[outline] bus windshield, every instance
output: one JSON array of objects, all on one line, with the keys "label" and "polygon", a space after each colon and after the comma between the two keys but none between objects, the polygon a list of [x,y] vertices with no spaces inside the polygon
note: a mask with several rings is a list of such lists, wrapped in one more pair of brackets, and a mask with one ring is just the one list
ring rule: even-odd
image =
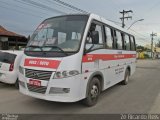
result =
[{"label": "bus windshield", "polygon": [[73,54],[78,51],[80,46],[81,40],[86,23],[87,23],[88,17],[87,15],[70,15],[66,16],[62,16],[58,17],[50,18],[41,23],[35,31],[31,37],[30,41],[29,41],[25,50],[25,53],[29,54],[31,52],[32,54],[30,55],[37,55],[42,56],[41,52],[42,53],[46,52],[46,54],[53,56],[57,55],[60,56],[64,56],[68,54]]}]

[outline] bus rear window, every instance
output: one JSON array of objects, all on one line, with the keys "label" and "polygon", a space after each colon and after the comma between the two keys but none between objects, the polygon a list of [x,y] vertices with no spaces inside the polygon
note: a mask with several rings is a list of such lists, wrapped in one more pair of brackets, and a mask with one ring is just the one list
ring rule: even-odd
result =
[{"label": "bus rear window", "polygon": [[11,64],[14,63],[16,56],[15,54],[8,53],[4,52],[0,52],[0,62]]}]

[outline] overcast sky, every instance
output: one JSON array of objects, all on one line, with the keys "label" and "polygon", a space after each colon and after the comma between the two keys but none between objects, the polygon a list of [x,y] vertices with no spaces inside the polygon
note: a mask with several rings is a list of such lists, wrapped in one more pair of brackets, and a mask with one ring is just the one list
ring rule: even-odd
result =
[{"label": "overcast sky", "polygon": [[[136,35],[138,45],[139,44],[150,44],[150,35],[152,31],[158,35],[159,36],[155,37],[155,41],[157,41],[160,37],[160,14],[159,16],[160,8],[160,0],[60,0],[66,2],[79,8],[92,13],[95,13],[107,19],[115,21],[119,23],[121,23],[120,17],[121,17],[120,11],[125,10],[130,10],[134,11],[128,15],[132,16],[132,20],[125,21],[126,25],[126,29],[127,28],[135,21],[140,19],[144,19],[144,21],[138,22],[131,27],[132,32]],[[0,24],[9,30],[13,31],[20,34],[27,36],[33,32],[40,22],[49,17],[55,16],[68,13],[73,13],[78,12],[67,8],[63,6],[61,6],[52,0],[0,0]],[[40,3],[41,4],[49,7],[48,9],[43,7],[43,8],[35,6],[32,5],[24,1],[34,1],[39,4]]]}]

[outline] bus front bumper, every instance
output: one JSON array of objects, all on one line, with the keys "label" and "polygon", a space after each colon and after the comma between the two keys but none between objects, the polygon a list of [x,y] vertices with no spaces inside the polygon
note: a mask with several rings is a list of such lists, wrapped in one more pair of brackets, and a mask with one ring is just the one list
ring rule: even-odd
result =
[{"label": "bus front bumper", "polygon": [[[80,75],[78,75],[76,76],[67,78],[59,79],[53,79],[43,84],[46,84],[46,86],[38,87],[29,86],[28,80],[24,77],[23,76],[19,76],[19,88],[20,92],[26,95],[40,99],[51,101],[62,102],[75,102],[85,98],[86,89],[85,88],[87,88],[83,85],[82,84],[84,84],[84,80],[83,83]],[[83,89],[82,86],[84,87]],[[44,82],[43,80],[42,82]]]}]

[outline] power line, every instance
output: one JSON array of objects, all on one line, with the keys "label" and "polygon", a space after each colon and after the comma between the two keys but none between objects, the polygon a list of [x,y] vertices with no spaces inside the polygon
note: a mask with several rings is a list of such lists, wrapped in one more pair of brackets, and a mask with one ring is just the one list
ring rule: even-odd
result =
[{"label": "power line", "polygon": [[138,36],[136,38],[142,42],[145,43],[149,43],[149,41],[145,41],[147,40],[136,35],[134,36]]},{"label": "power line", "polygon": [[137,38],[146,43],[149,43],[148,38],[146,39],[141,37],[137,35],[135,35],[136,37]]},{"label": "power line", "polygon": [[10,8],[3,6],[0,5],[0,7],[5,9],[9,10],[9,9],[14,11],[15,12],[24,14],[22,15],[26,14],[30,14],[32,16],[37,18],[38,17],[42,18],[44,17],[40,16],[29,13],[17,10],[18,9]]},{"label": "power line", "polygon": [[148,38],[148,36],[144,36],[144,35],[132,29],[129,30],[131,31],[138,34],[143,37]]},{"label": "power line", "polygon": [[[14,5],[13,4],[9,4],[10,3],[4,2],[4,1],[1,1],[1,3],[7,5],[7,6],[12,6],[12,7],[15,6],[16,8],[23,8],[21,10],[23,10],[25,8],[21,6],[17,5],[14,4]],[[29,12],[28,12],[29,14],[36,15]],[[43,13],[43,14],[46,14],[46,13]],[[25,9],[26,9],[26,8]],[[41,16],[42,17],[42,16]]]},{"label": "power line", "polygon": [[[54,10],[55,11],[55,9],[54,9],[50,7],[37,2],[35,2],[31,0],[21,0],[23,1],[13,0],[19,2],[22,4],[33,6],[39,9],[48,10],[49,11],[53,11]],[[55,0],[51,1],[47,0],[48,2],[56,4],[62,7],[64,7],[74,11],[85,12],[87,12],[80,9],[68,4],[69,3],[65,3],[59,0]],[[107,19],[110,21],[118,24],[122,24],[121,23],[111,20]],[[144,41],[142,42],[147,42],[145,40],[147,39],[143,38],[142,38],[138,37],[142,40]],[[20,11],[13,9],[14,10],[18,12],[25,13],[25,12]],[[5,8],[3,5],[2,8]],[[35,16],[37,15],[33,15],[31,16]],[[136,32],[138,34],[141,34],[137,32]],[[58,10],[56,10],[56,11],[60,11]],[[142,35],[141,35],[141,36],[145,37]],[[43,16],[38,16],[41,17]],[[7,7],[6,9],[8,9]],[[135,32],[134,30],[131,31],[134,31]],[[58,3],[55,3],[56,2]]]},{"label": "power line", "polygon": [[74,6],[60,0],[52,0],[58,3],[73,9],[78,11],[82,13],[88,14],[88,12],[84,10],[78,8]]},{"label": "power line", "polygon": [[73,9],[72,9],[60,4],[55,2],[56,1],[45,0],[49,3],[56,4],[57,5],[64,8],[64,7],[69,10],[76,12],[78,11]]},{"label": "power line", "polygon": [[[16,2],[20,4],[22,4],[28,7],[24,9],[29,9],[28,6],[30,6],[31,8],[31,6],[35,8],[37,8],[42,10],[44,10],[36,6],[28,4],[22,1],[17,0],[13,0]],[[35,10],[36,12],[41,13],[46,15],[46,14],[50,15],[46,12],[44,12]],[[23,8],[23,9],[25,8],[17,5],[13,5],[19,7],[19,8]],[[32,8],[32,10],[33,10],[33,9]]]},{"label": "power line", "polygon": [[31,6],[35,8],[42,9],[40,10],[45,10],[45,11],[47,10],[41,7],[39,7],[35,5],[28,3],[25,2],[20,0],[13,0],[16,2],[20,3],[24,5]]},{"label": "power line", "polygon": [[106,20],[113,22],[117,24],[122,24],[119,22],[108,19]]},{"label": "power line", "polygon": [[141,43],[146,44],[148,43],[142,40],[140,39],[142,38],[136,38],[137,41],[136,44]]},{"label": "power line", "polygon": [[44,5],[40,3],[30,0],[21,0],[25,2],[39,7],[50,11],[54,11],[62,14],[66,14],[66,12],[63,12],[59,10],[52,8],[46,5]]},{"label": "power line", "polygon": [[149,43],[149,38],[146,36],[142,35],[142,34],[131,29],[129,29],[138,35],[134,35],[136,36],[137,36],[137,37],[141,42],[145,43]]},{"label": "power line", "polygon": [[159,5],[160,5],[160,1],[159,1],[155,3],[152,7],[148,9],[145,13],[148,13],[146,14],[145,15],[144,17],[147,18],[145,17],[150,17],[150,12],[154,9]]}]

